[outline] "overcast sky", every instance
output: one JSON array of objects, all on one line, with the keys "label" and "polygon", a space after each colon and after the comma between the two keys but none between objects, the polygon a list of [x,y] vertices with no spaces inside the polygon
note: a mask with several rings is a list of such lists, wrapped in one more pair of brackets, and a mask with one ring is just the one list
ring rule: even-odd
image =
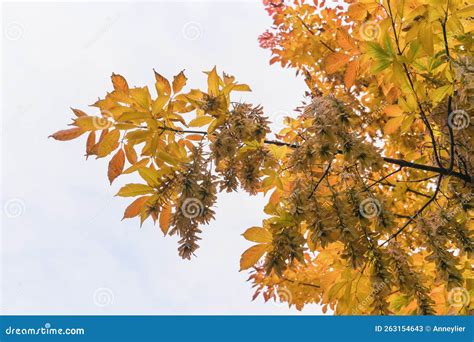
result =
[{"label": "overcast sky", "polygon": [[[153,90],[153,68],[169,78],[186,68],[189,87],[205,87],[206,78],[202,71],[211,69],[214,65],[250,85],[254,93],[235,98],[262,104],[267,114],[278,122],[300,103],[305,88],[303,80],[295,77],[293,70],[283,70],[278,66],[268,66],[269,52],[258,47],[257,37],[272,23],[260,2],[195,2],[185,2],[107,3],[4,3],[2,9],[2,134],[2,180],[1,308],[3,314],[298,314],[295,309],[263,302],[262,297],[251,302],[252,290],[246,272],[238,272],[240,254],[251,245],[240,236],[245,229],[261,223],[265,201],[261,196],[251,197],[242,193],[224,194],[219,196],[216,220],[205,227],[198,257],[189,262],[178,258],[176,237],[164,237],[158,227],[147,221],[140,230],[138,220],[120,221],[124,209],[131,200],[112,197],[127,180],[119,178],[112,187],[107,184],[107,160],[84,160],[85,137],[69,142],[58,142],[46,137],[54,132],[66,128],[72,115],[68,107],[80,108],[93,115],[95,108],[86,107],[111,89],[110,76],[113,72],[124,75],[131,86],[147,85]],[[302,314],[320,314],[319,306],[308,306]]]}]

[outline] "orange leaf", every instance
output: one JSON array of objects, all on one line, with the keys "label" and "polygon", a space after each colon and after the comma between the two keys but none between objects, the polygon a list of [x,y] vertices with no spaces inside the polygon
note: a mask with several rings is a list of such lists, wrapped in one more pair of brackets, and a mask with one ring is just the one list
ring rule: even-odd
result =
[{"label": "orange leaf", "polygon": [[349,63],[347,67],[344,80],[346,88],[349,89],[351,88],[355,81],[357,74],[359,63],[357,60],[354,60]]},{"label": "orange leaf", "polygon": [[88,136],[86,146],[86,156],[93,154],[93,149],[96,143],[96,135],[95,131],[91,131]]},{"label": "orange leaf", "polygon": [[113,73],[111,77],[113,85],[115,90],[124,92],[128,92],[129,88],[127,82],[123,76],[116,74]]},{"label": "orange leaf", "polygon": [[168,95],[170,95],[171,91],[171,87],[168,80],[164,77],[155,71],[154,70],[156,82],[155,85],[157,92],[159,96]]},{"label": "orange leaf", "polygon": [[159,220],[159,224],[161,229],[166,236],[167,233],[170,225],[171,213],[171,205],[168,203],[166,203],[162,208],[162,209]]},{"label": "orange leaf", "polygon": [[202,141],[203,139],[203,135],[201,134],[190,134],[192,135],[188,135],[187,134],[186,139],[196,141]]},{"label": "orange leaf", "polygon": [[395,117],[403,115],[403,110],[400,106],[396,105],[389,105],[384,108],[384,112],[390,116],[393,117]]},{"label": "orange leaf", "polygon": [[331,74],[336,72],[340,70],[343,66],[349,62],[350,56],[340,52],[334,52],[329,55],[326,59],[326,65],[325,69],[328,74]]},{"label": "orange leaf", "polygon": [[183,71],[181,71],[178,75],[174,76],[174,78],[172,84],[173,91],[175,94],[179,92],[185,85],[187,80],[186,76],[185,76]]},{"label": "orange leaf", "polygon": [[108,178],[110,182],[111,185],[113,181],[113,180],[119,176],[122,172],[124,167],[125,159],[124,151],[121,148],[112,158],[109,163],[108,170]]},{"label": "orange leaf", "polygon": [[49,136],[50,137],[54,138],[55,140],[64,141],[71,140],[76,138],[82,135],[85,131],[78,127],[74,128],[65,130],[61,130]]},{"label": "orange leaf", "polygon": [[87,116],[87,114],[81,110],[72,108],[71,109],[77,117]]},{"label": "orange leaf", "polygon": [[125,153],[126,157],[130,164],[134,165],[137,161],[137,154],[133,146],[128,144],[126,144],[124,145]]},{"label": "orange leaf", "polygon": [[132,218],[138,216],[143,208],[147,201],[151,196],[144,196],[138,198],[129,205],[125,210],[122,220],[126,218]]},{"label": "orange leaf", "polygon": [[353,39],[344,31],[338,30],[336,34],[336,39],[340,46],[341,47],[345,50],[351,50],[355,48],[356,47],[353,42]]},{"label": "orange leaf", "polygon": [[399,116],[397,117],[391,118],[386,124],[384,128],[384,133],[387,134],[391,134],[395,132],[401,125],[404,118],[403,116]]}]

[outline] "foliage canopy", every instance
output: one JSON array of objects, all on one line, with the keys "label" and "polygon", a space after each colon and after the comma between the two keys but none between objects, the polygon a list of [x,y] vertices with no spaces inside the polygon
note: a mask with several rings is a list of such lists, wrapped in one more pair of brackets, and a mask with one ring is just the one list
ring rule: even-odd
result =
[{"label": "foliage canopy", "polygon": [[147,86],[130,88],[123,76],[112,74],[113,91],[92,105],[101,112],[96,117],[74,108],[73,128],[53,133],[52,138],[67,141],[87,134],[86,156],[111,157],[107,175],[111,183],[120,175],[137,173],[143,181],[124,185],[116,195],[136,198],[126,209],[123,217],[156,220],[164,234],[179,235],[179,256],[189,260],[196,250],[202,227],[213,219],[217,192],[243,190],[252,195],[262,192],[267,194],[266,217],[260,226],[248,228],[242,236],[255,244],[241,255],[241,270],[251,269],[250,279],[256,289],[254,298],[261,294],[267,300],[277,298],[301,309],[305,304],[318,303],[338,314],[472,314],[474,295],[472,221],[474,173],[472,155],[474,129],[469,122],[473,112],[474,68],[472,62],[474,5],[462,0],[345,0],[332,5],[316,0],[310,3],[264,0],[265,7],[274,25],[259,37],[260,45],[272,52],[270,63],[292,68],[303,77],[308,87],[304,100],[282,130],[273,136],[261,106],[231,101],[235,92],[250,91],[249,87],[226,74],[219,75],[215,68],[207,72],[207,88],[184,91],[187,77],[181,71],[170,81],[155,71],[157,97],[152,96]]}]

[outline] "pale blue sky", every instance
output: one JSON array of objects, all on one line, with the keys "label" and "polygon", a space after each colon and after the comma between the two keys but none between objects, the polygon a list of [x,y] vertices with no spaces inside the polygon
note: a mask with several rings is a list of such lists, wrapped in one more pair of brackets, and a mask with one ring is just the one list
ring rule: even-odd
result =
[{"label": "pale blue sky", "polygon": [[[278,66],[268,66],[269,52],[258,47],[257,37],[272,23],[259,1],[108,3],[4,3],[2,7],[2,177],[2,258],[1,309],[4,314],[294,314],[296,310],[263,302],[262,297],[251,303],[253,292],[245,272],[238,272],[240,254],[251,245],[240,236],[245,229],[261,223],[265,201],[260,196],[254,197],[239,193],[219,195],[216,220],[204,228],[203,239],[197,257],[190,262],[178,258],[176,237],[163,237],[159,229],[148,221],[140,230],[138,220],[119,221],[129,200],[112,197],[127,179],[118,179],[112,187],[108,185],[106,160],[83,159],[85,138],[63,143],[46,138],[54,131],[65,128],[71,117],[70,106],[92,112],[87,106],[111,89],[110,76],[112,72],[123,74],[132,86],[148,84],[153,89],[153,68],[169,78],[185,68],[191,88],[205,86],[206,78],[201,71],[211,69],[214,65],[250,85],[254,92],[237,98],[263,105],[267,114],[278,121],[300,103],[305,87],[303,80],[295,78],[293,70],[283,70]],[[319,308],[313,305],[302,312],[308,314],[320,313]],[[20,216],[13,213],[16,205],[20,206]]]}]

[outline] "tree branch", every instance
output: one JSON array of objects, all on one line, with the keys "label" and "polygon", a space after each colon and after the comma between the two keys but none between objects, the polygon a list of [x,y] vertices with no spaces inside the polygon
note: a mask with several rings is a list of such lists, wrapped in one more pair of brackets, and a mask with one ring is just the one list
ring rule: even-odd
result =
[{"label": "tree branch", "polygon": [[[426,165],[413,163],[405,160],[396,159],[387,157],[382,157],[383,160],[388,163],[397,165],[401,167],[406,167],[420,170],[433,172],[439,174],[439,175],[452,176],[462,180],[468,183],[474,183],[474,179],[471,175],[458,172],[454,171],[441,167],[437,167]],[[160,127],[160,129],[171,131],[178,133],[187,134],[200,134],[207,135],[209,134],[205,131],[187,130],[175,129],[168,127]],[[298,148],[300,145],[280,141],[276,140],[264,140],[264,143],[279,146],[286,146],[292,148]],[[337,151],[338,154],[342,154],[342,151]]]},{"label": "tree branch", "polygon": [[393,234],[384,242],[379,246],[381,247],[386,244],[390,241],[395,238],[409,225],[435,200],[440,189],[441,182],[443,175],[440,174],[438,178],[437,186],[434,193],[433,194],[429,200],[418,210],[414,216],[410,217],[410,219],[398,230]]}]

